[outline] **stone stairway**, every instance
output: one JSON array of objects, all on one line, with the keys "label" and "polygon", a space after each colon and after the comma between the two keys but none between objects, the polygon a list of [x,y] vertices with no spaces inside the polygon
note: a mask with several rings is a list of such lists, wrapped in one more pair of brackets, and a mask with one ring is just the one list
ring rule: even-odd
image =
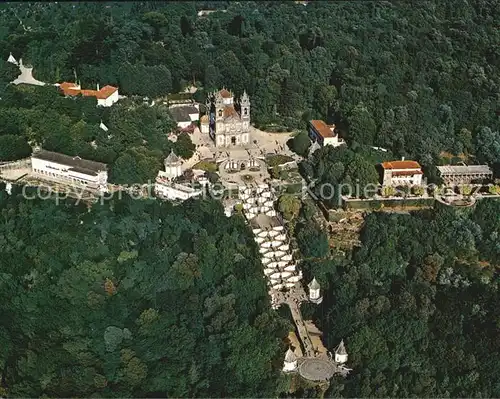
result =
[{"label": "stone stairway", "polygon": [[300,303],[309,300],[301,282],[303,276],[293,255],[290,245],[290,241],[281,217],[274,208],[275,198],[274,190],[266,184],[250,185],[239,188],[238,193],[243,206],[243,212],[253,232],[255,240],[259,246],[259,250],[262,257],[263,273],[267,281],[272,308],[276,309],[285,304],[289,307],[302,348],[303,357],[289,361],[295,356],[289,351],[285,357],[285,370],[291,372],[298,371],[302,377],[314,381],[328,381],[335,374],[347,375],[349,370],[334,361],[329,353],[320,353],[314,345],[300,310]]}]

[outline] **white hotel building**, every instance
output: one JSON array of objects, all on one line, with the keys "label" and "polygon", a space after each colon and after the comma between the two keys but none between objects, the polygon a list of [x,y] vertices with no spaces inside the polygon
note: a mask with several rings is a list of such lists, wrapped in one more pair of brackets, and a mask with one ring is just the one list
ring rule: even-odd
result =
[{"label": "white hotel building", "polygon": [[76,155],[75,157],[43,150],[41,150],[32,154],[31,161],[33,175],[56,182],[62,182],[80,186],[84,186],[92,190],[106,191],[108,174],[106,164],[82,159]]},{"label": "white hotel building", "polygon": [[422,177],[423,173],[420,164],[415,161],[408,161],[403,160],[399,161],[383,162],[381,165],[383,172],[382,186],[412,186],[416,185],[418,186],[422,184]]}]

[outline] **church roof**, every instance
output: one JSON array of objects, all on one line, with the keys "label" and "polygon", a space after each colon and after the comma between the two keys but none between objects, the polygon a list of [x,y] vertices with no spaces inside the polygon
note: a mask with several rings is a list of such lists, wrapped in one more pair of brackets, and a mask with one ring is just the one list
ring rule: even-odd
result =
[{"label": "church roof", "polygon": [[231,117],[238,118],[239,116],[238,112],[237,112],[233,106],[229,106],[229,105],[224,107],[223,114],[224,119],[227,119]]},{"label": "church roof", "polygon": [[345,348],[344,342],[342,339],[339,345],[335,351],[336,354],[341,355],[347,355],[347,352]]},{"label": "church roof", "polygon": [[180,160],[178,156],[174,153],[173,148],[170,153],[165,160],[165,164],[171,164],[178,163]]},{"label": "church roof", "polygon": [[320,285],[319,284],[315,278],[313,278],[313,279],[309,285],[307,286],[311,289],[320,289]]},{"label": "church roof", "polygon": [[297,359],[297,357],[290,347],[289,347],[285,355],[285,362],[290,363],[295,362]]},{"label": "church roof", "polygon": [[232,98],[233,96],[227,89],[223,88],[223,89],[219,91],[219,94],[222,96],[220,97],[227,98]]}]

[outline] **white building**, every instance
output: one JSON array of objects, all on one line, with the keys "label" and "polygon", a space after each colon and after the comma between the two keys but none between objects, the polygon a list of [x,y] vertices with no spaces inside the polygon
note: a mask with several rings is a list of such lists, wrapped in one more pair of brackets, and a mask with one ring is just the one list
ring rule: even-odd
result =
[{"label": "white building", "polygon": [[442,166],[438,166],[437,168],[444,183],[448,185],[461,184],[469,184],[474,181],[489,180],[493,179],[493,170],[487,165],[446,165]]},{"label": "white building", "polygon": [[107,85],[100,89],[98,84],[97,86],[97,90],[82,90],[80,85],[74,83],[68,82],[64,82],[58,85],[65,96],[70,96],[74,97],[80,95],[86,97],[95,97],[97,100],[97,106],[110,107],[119,100],[119,95],[118,88],[113,86]]},{"label": "white building", "polygon": [[83,159],[77,156],[74,157],[49,151],[40,150],[40,151],[33,153],[31,158],[32,172],[35,176],[39,176],[56,182],[67,182],[76,185],[86,186],[87,188],[102,191],[107,191],[107,180],[108,176],[106,164]]},{"label": "white building", "polygon": [[348,359],[348,355],[346,350],[345,347],[344,342],[342,339],[338,347],[336,348],[335,353],[335,362],[338,363],[342,364],[346,363]]},{"label": "white building", "polygon": [[155,192],[158,197],[173,200],[186,200],[190,198],[195,197],[201,196],[203,192],[202,189],[196,189],[188,185],[175,183],[164,181],[159,181],[157,180],[155,184]]},{"label": "white building", "polygon": [[209,134],[210,128],[210,117],[207,115],[203,115],[200,119],[200,129],[202,134]]},{"label": "white building", "polygon": [[419,163],[415,161],[408,161],[403,160],[399,161],[385,162],[381,164],[383,171],[383,177],[382,186],[408,186],[421,185],[423,172]]},{"label": "white building", "polygon": [[346,144],[344,140],[338,136],[338,135],[335,131],[335,125],[327,125],[324,121],[320,120],[311,120],[309,123],[309,136],[312,141],[317,143],[321,146],[330,145],[336,147]]},{"label": "white building", "polygon": [[283,372],[292,372],[296,371],[297,367],[297,357],[290,347],[286,352],[284,361]]},{"label": "white building", "polygon": [[118,88],[116,87],[110,86],[108,85],[99,90],[97,90],[97,94],[94,96],[97,98],[98,106],[109,107],[111,106],[119,100],[119,95]]},{"label": "white building", "polygon": [[[233,93],[224,88],[221,90],[210,94],[206,106],[209,119],[209,135],[214,140],[216,147],[222,147],[243,146],[250,143],[250,100],[248,95],[245,90],[240,99],[235,100]],[[206,131],[206,126],[202,128]]]},{"label": "white building", "polygon": [[182,165],[181,159],[175,154],[172,149],[170,153],[164,161],[165,171],[158,171],[158,177],[172,180],[182,175],[181,165]]},{"label": "white building", "polygon": [[314,278],[308,286],[309,290],[309,300],[312,302],[316,304],[320,304],[322,302],[323,298],[321,295],[320,289],[320,285],[319,284],[315,278]]},{"label": "white building", "polygon": [[[203,188],[195,188],[188,184],[175,183],[175,179],[182,175],[181,164],[182,164],[180,159],[172,150],[168,157],[164,160],[165,171],[159,171],[155,183],[155,193],[158,197],[173,200],[186,200],[192,197],[196,197],[202,195],[203,191]],[[207,182],[203,182],[199,184],[203,185]]]}]

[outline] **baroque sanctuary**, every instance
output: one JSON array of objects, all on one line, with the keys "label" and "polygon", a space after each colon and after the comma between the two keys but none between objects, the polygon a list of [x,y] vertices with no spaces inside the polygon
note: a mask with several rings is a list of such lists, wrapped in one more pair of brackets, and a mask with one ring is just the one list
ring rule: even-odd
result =
[{"label": "baroque sanctuary", "polygon": [[207,115],[201,119],[201,129],[202,133],[208,133],[214,142],[216,147],[225,147],[244,146],[250,144],[250,100],[248,95],[245,90],[239,99],[235,100],[233,93],[225,88],[222,90],[209,94],[206,105],[207,109]]}]

